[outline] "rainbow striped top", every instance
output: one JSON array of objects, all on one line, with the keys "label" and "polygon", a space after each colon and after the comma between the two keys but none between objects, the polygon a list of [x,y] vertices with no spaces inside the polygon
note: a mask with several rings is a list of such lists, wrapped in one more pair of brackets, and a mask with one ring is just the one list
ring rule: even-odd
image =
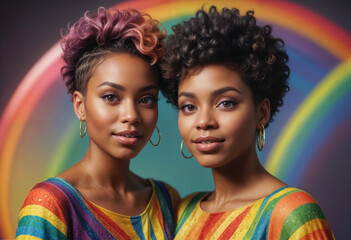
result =
[{"label": "rainbow striped top", "polygon": [[168,185],[162,182],[153,180],[149,180],[153,189],[151,197],[147,206],[143,213],[138,216],[128,216],[115,213],[96,205],[83,197],[77,189],[64,179],[58,178],[48,178],[50,179],[36,185],[29,193],[20,211],[16,239],[101,239],[105,240],[114,239],[124,240],[129,239],[173,239],[175,227],[174,202],[175,197],[178,193]]},{"label": "rainbow striped top", "polygon": [[178,210],[178,221],[175,239],[190,239],[194,240],[207,239],[268,239],[272,240],[299,239],[334,239],[331,229],[321,209],[314,199],[308,194],[296,188],[290,187],[284,187],[275,191],[265,198],[231,211],[216,213],[208,213],[202,210],[200,206],[201,200],[209,193],[198,193],[192,194],[182,200]]}]

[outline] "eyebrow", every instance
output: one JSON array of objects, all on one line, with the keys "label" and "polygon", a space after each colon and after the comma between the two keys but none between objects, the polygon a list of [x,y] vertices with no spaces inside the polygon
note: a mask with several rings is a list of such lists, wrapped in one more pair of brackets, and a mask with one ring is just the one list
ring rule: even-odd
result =
[{"label": "eyebrow", "polygon": [[219,95],[229,91],[233,91],[238,93],[241,94],[242,94],[239,90],[233,87],[231,87],[227,86],[229,87],[224,87],[217,90],[213,91],[213,95]]},{"label": "eyebrow", "polygon": [[[127,89],[125,87],[119,84],[114,83],[110,82],[104,82],[97,87],[108,86],[121,90],[122,91],[124,91]],[[158,90],[159,88],[159,87],[153,84],[146,86],[140,89],[139,92],[144,92],[150,90],[154,90],[152,89]]]},{"label": "eyebrow", "polygon": [[[221,88],[217,90],[213,91],[213,95],[219,95],[229,91],[234,91],[240,94],[242,94],[239,90],[233,87],[223,87],[225,88]],[[194,93],[186,92],[182,91],[184,92],[182,92],[178,94],[178,98],[182,96],[191,98],[195,98],[195,94]]]},{"label": "eyebrow", "polygon": [[124,91],[125,91],[125,87],[122,86],[118,84],[110,82],[104,82],[97,87],[108,86]]},{"label": "eyebrow", "polygon": [[191,98],[195,98],[195,94],[187,92],[183,92],[185,91],[181,92],[178,94],[178,98],[182,96]]}]

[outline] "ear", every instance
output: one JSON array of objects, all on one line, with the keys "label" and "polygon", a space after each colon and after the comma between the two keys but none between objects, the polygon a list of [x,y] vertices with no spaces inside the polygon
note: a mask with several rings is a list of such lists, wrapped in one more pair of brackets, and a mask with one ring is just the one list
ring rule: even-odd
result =
[{"label": "ear", "polygon": [[76,116],[81,120],[84,121],[86,120],[86,116],[85,105],[84,98],[83,94],[77,91],[76,90],[73,94],[73,105]]},{"label": "ear", "polygon": [[258,104],[257,109],[257,129],[261,129],[261,124],[266,125],[270,119],[270,114],[271,110],[270,106],[270,102],[268,98],[265,98],[262,102]]}]

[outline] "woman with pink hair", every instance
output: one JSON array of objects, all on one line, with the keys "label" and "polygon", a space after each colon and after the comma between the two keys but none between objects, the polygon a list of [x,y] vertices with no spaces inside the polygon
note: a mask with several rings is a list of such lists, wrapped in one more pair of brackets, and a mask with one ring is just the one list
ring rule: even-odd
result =
[{"label": "woman with pink hair", "polygon": [[166,34],[160,30],[159,23],[148,15],[134,10],[108,10],[100,7],[97,12],[92,14],[87,12],[82,18],[69,28],[62,42],[64,66],[61,71],[69,92],[72,96],[74,111],[80,122],[80,135],[83,139],[87,132],[89,136],[89,146],[85,155],[79,162],[58,175],[36,185],[29,193],[20,211],[16,238],[21,239],[170,239],[174,238],[175,218],[174,213],[179,197],[177,191],[164,182],[142,178],[131,172],[129,168],[130,160],[136,156],[150,139],[155,127],[161,140],[161,136],[156,126],[158,115],[158,95],[161,75],[159,61],[164,52],[163,43]]}]

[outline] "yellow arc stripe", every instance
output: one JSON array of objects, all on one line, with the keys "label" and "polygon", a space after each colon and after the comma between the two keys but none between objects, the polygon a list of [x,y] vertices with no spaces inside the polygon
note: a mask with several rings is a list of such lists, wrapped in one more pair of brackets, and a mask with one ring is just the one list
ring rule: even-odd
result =
[{"label": "yellow arc stripe", "polygon": [[314,110],[321,104],[321,99],[327,98],[334,90],[338,88],[343,84],[345,80],[345,76],[351,73],[351,58],[347,59],[349,60],[343,62],[330,73],[313,91],[301,104],[293,116],[289,121],[277,139],[275,144],[268,158],[266,166],[267,170],[274,175],[278,174],[278,171],[284,161],[284,155],[299,133],[299,128],[305,124],[308,120],[314,114]]}]

